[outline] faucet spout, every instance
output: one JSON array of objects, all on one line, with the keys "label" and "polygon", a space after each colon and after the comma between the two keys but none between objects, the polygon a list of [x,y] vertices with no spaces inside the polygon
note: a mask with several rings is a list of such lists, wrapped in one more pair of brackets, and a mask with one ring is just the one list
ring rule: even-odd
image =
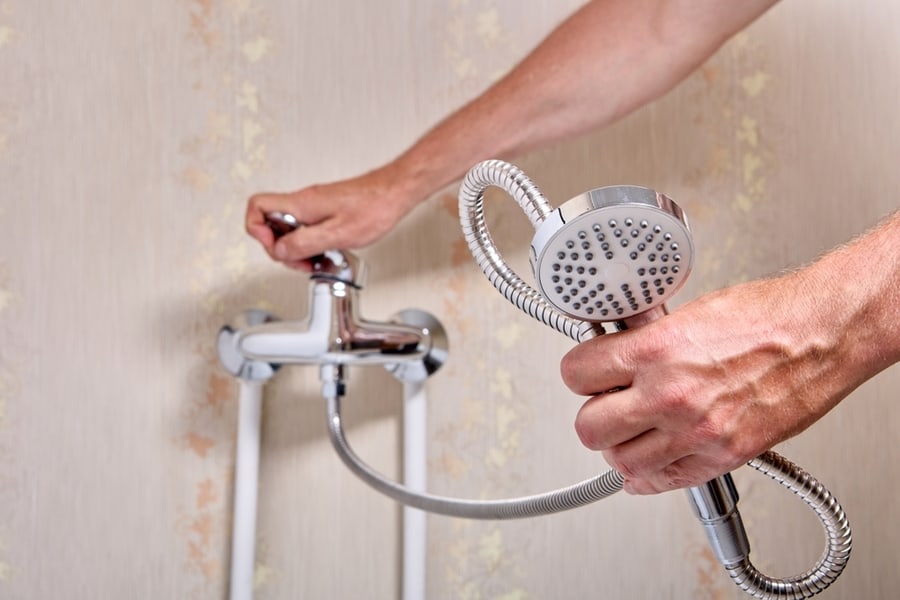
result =
[{"label": "faucet spout", "polygon": [[363,262],[349,252],[334,250],[314,258],[313,272],[310,278],[310,301],[308,318],[302,321],[279,321],[269,319],[220,334],[219,351],[223,364],[241,364],[248,362],[257,365],[312,364],[325,365],[383,365],[399,379],[406,381],[422,380],[434,372],[446,359],[447,343],[443,328],[435,318],[421,311],[409,310],[401,312],[389,322],[373,322],[360,317],[357,306],[365,271]]},{"label": "faucet spout", "polygon": [[425,356],[431,348],[430,334],[422,329],[400,323],[382,323],[360,319],[356,307],[359,290],[355,285],[329,277],[320,277],[313,275],[309,317],[304,321],[266,323],[250,327],[239,333],[235,341],[237,350],[247,359],[278,364],[391,364],[404,359],[417,360]]},{"label": "faucet spout", "polygon": [[318,363],[320,358],[327,352],[329,346],[330,316],[332,301],[327,285],[320,284],[312,286],[309,315],[306,321],[285,322],[281,321],[266,323],[248,328],[240,332],[235,341],[237,350],[244,356],[250,359],[278,364],[291,364]]}]

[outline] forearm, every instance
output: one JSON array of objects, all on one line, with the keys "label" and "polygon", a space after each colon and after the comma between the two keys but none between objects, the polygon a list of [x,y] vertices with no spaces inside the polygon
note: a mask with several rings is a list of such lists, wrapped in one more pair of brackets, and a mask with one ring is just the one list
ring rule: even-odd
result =
[{"label": "forearm", "polygon": [[809,297],[820,317],[819,327],[826,332],[826,346],[837,350],[847,386],[851,389],[900,360],[900,210],[867,233],[833,251],[808,268],[804,276]]},{"label": "forearm", "polygon": [[411,195],[420,199],[460,177],[471,165],[486,158],[510,158],[535,148],[609,124],[667,92],[709,57],[729,38],[771,6],[775,0],[724,2],[720,0],[592,0],[562,23],[526,58],[494,86],[436,126],[391,165],[411,187]]}]

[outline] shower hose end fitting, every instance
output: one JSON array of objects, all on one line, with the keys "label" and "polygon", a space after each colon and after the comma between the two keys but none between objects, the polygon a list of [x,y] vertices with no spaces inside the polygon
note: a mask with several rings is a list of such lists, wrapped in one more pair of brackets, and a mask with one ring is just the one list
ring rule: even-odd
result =
[{"label": "shower hose end fitting", "polygon": [[748,559],[750,551],[750,544],[737,505],[739,497],[731,475],[726,474],[687,490],[697,517],[703,526],[713,552],[722,565],[729,567],[736,565]]}]

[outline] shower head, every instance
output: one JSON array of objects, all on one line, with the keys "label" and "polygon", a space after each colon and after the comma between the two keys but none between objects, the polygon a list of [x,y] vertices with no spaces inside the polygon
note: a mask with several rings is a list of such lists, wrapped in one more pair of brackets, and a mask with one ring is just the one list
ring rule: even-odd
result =
[{"label": "shower head", "polygon": [[635,186],[610,186],[592,190],[575,197],[551,212],[537,228],[531,247],[530,260],[538,291],[557,310],[574,318],[595,322],[620,321],[663,305],[683,284],[691,270],[693,259],[693,244],[686,217],[680,207],[668,197],[647,188]]}]

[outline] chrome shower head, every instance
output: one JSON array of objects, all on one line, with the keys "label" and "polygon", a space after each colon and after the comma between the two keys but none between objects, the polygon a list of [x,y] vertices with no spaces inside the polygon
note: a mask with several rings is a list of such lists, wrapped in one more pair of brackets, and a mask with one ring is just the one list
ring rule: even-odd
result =
[{"label": "chrome shower head", "polygon": [[680,207],[668,197],[647,188],[635,186],[611,186],[591,190],[573,198],[548,215],[538,228],[532,241],[530,259],[538,291],[554,308],[574,318],[596,322],[620,321],[663,305],[683,284],[691,270],[694,248],[686,218]]}]

